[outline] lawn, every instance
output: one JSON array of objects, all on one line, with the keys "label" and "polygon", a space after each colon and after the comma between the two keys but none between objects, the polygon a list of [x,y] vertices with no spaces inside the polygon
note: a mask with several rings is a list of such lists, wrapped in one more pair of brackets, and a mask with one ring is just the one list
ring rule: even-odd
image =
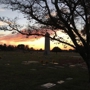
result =
[{"label": "lawn", "polygon": [[[0,55],[1,59],[0,60],[0,90],[90,90],[90,84],[88,82],[88,73],[84,63],[81,57],[77,53],[73,53],[69,52],[70,53],[65,52],[57,53],[59,54],[54,53],[50,53],[50,55],[46,56],[41,52],[2,52],[1,50]],[[46,83],[53,83],[56,85],[52,87],[47,89],[47,88],[40,86]],[[38,63],[23,63],[25,62],[29,62],[31,61],[38,61]],[[65,81],[63,82],[65,83],[59,84],[56,82],[61,80]],[[65,80],[68,78],[74,78],[71,80]]]}]

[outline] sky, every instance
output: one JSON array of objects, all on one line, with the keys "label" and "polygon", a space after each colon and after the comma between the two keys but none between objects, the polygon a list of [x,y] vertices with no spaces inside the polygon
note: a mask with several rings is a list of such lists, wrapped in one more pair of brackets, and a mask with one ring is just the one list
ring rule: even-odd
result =
[{"label": "sky", "polygon": [[[0,44],[15,45],[15,46],[19,44],[29,45],[27,46],[32,47],[35,49],[42,49],[40,48],[44,49],[44,39],[46,38],[42,37],[35,38],[35,36],[31,36],[27,38],[26,37],[26,36],[19,34],[13,34],[9,31],[0,31]],[[21,25],[25,25],[29,22],[25,19],[27,18],[24,18],[24,15],[17,11],[13,11],[3,8],[3,6],[0,6],[0,17],[8,17],[14,19],[12,18],[18,17],[19,18],[18,23]],[[50,49],[51,49],[56,46],[60,47],[62,49],[68,49],[71,47],[63,48],[65,47],[61,44],[56,43],[58,42],[54,42],[50,41]],[[4,25],[6,24],[0,21],[0,26],[3,25]],[[57,32],[60,33],[63,38],[63,36],[66,37],[62,34],[61,33],[61,32]]]}]

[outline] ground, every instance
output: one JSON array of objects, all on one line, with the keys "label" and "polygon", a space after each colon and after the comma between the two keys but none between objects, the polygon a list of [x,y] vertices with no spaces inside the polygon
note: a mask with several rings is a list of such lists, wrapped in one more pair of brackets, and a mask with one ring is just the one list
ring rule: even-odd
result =
[{"label": "ground", "polygon": [[[47,83],[52,83],[56,85],[47,89],[50,90],[84,90],[88,90],[90,89],[90,85],[88,82],[88,72],[85,64],[82,59],[79,55],[78,53],[74,53],[68,52],[70,53],[65,52],[57,53],[50,53],[50,55],[46,56],[42,53],[44,52],[7,52],[2,52],[1,50],[0,55],[1,59],[0,60],[0,90],[46,90],[47,88],[41,86]],[[67,80],[67,78],[72,78],[71,80]],[[57,82],[62,82],[64,83],[59,83]]]}]

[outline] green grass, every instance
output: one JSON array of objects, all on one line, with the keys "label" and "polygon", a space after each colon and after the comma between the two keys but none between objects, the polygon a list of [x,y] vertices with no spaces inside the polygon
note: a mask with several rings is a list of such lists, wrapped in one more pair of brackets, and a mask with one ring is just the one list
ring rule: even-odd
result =
[{"label": "green grass", "polygon": [[[0,90],[46,90],[46,89],[41,87],[41,85],[49,82],[54,83],[57,85],[53,87],[48,89],[49,90],[90,90],[90,84],[88,82],[88,73],[86,69],[82,69],[81,67],[75,67],[71,68],[67,66],[65,66],[65,68],[54,67],[57,66],[50,63],[50,62],[54,61],[59,63],[59,65],[70,63],[75,64],[73,63],[83,62],[81,58],[82,57],[71,57],[71,54],[73,55],[72,56],[77,55],[79,54],[75,53],[65,53],[66,52],[55,54],[56,53],[52,53],[48,56],[44,56],[42,52],[36,52],[32,53],[28,52],[25,53],[21,52],[0,52],[0,56],[3,58],[0,61]],[[42,65],[41,63],[25,65],[21,63],[24,61],[31,61],[29,60],[33,61],[33,60],[41,62],[43,59],[43,63],[45,63],[47,60],[48,64],[46,65]],[[58,81],[61,80],[65,80],[65,83],[61,84],[57,84],[57,80]],[[69,77],[71,77],[74,79],[69,81],[68,81],[65,79]],[[32,69],[36,69],[37,70],[32,70]],[[52,67],[54,68],[49,68]]]}]

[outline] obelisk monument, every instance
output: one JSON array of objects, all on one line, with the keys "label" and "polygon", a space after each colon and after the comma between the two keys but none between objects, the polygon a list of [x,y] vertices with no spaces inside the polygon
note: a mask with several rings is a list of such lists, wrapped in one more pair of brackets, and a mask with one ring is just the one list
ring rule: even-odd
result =
[{"label": "obelisk monument", "polygon": [[50,37],[49,39],[50,35],[48,32],[46,32],[45,37],[45,45],[44,50],[44,54],[47,55],[50,53]]}]

